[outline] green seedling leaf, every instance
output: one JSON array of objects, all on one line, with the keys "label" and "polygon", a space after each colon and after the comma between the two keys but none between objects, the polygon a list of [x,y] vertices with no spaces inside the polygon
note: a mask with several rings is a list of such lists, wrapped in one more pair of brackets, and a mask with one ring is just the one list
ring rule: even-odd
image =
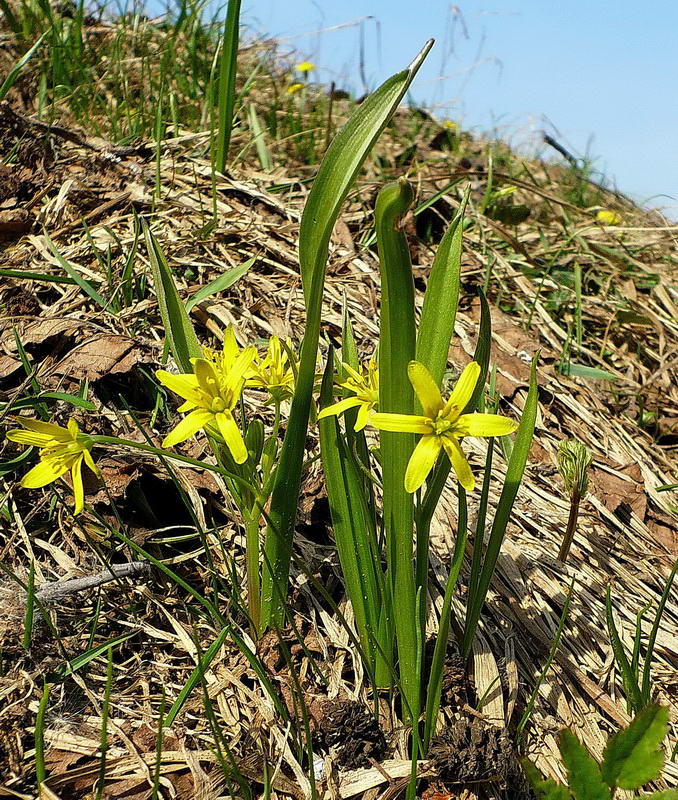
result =
[{"label": "green seedling leaf", "polygon": [[638,714],[626,729],[621,730],[610,739],[605,749],[602,765],[602,777],[612,787],[619,787],[625,789],[637,789],[660,776],[664,761],[664,754],[660,748],[661,744],[667,733],[668,727],[668,708],[655,704],[651,704]]},{"label": "green seedling leaf", "polygon": [[576,800],[610,800],[611,795],[609,787],[605,785],[601,776],[600,767],[573,733],[565,729],[560,732],[559,739],[559,749],[568,773],[569,787]]},{"label": "green seedling leaf", "polygon": [[562,374],[572,377],[578,377],[590,380],[617,380],[618,376],[610,372],[601,369],[569,362],[564,364],[562,368]]},{"label": "green seedling leaf", "polygon": [[70,285],[77,285],[77,282],[72,278],[64,276],[57,276],[46,273],[37,273],[23,270],[5,269],[0,269],[0,277],[19,278],[17,279],[27,280],[49,282]]},{"label": "green seedling leaf", "polygon": [[538,769],[529,760],[525,759],[521,762],[525,774],[535,792],[541,800],[571,800],[571,796],[566,786],[557,783],[551,779],[545,779]]},{"label": "green seedling leaf", "polygon": [[244,276],[256,261],[256,257],[252,257],[243,263],[227,271],[197,291],[185,304],[187,313],[198,303],[219,292],[225,291],[237,282],[240,278]]},{"label": "green seedling leaf", "polygon": [[678,800],[678,790],[674,789],[665,790],[656,792],[648,795],[643,795],[643,800]]},{"label": "green seedling leaf", "polygon": [[156,293],[161,316],[171,349],[178,366],[183,373],[193,373],[190,358],[202,356],[202,351],[185,307],[178,293],[174,279],[165,257],[156,239],[146,222],[142,218],[142,225]]}]

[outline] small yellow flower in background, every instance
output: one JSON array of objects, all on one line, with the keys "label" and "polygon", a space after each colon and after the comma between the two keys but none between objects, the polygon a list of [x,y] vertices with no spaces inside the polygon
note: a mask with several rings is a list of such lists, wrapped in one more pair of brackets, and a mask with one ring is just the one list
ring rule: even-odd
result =
[{"label": "small yellow flower in background", "polygon": [[287,93],[291,95],[296,93],[303,89],[305,84],[296,82],[291,84],[287,88]]},{"label": "small yellow flower in background", "polygon": [[369,423],[380,430],[423,434],[412,454],[406,470],[405,481],[405,491],[412,493],[421,487],[434,465],[441,450],[444,449],[453,467],[459,482],[466,491],[473,490],[475,483],[469,464],[458,442],[463,436],[476,436],[489,437],[506,435],[516,430],[518,424],[511,419],[497,415],[476,413],[466,414],[461,413],[472,396],[480,374],[480,365],[473,361],[464,369],[447,401],[443,401],[437,385],[424,365],[416,361],[411,361],[408,366],[408,375],[424,412],[423,416],[388,413],[374,413]]},{"label": "small yellow flower in background", "polygon": [[[250,376],[246,383],[247,387],[267,389],[272,399],[279,402],[292,396],[295,378],[295,373],[287,352],[281,345],[279,338],[274,335],[269,340],[266,356],[262,359],[257,356],[250,372]],[[287,343],[290,353],[292,350],[292,342],[288,338]]]},{"label": "small yellow flower in background", "polygon": [[295,66],[295,70],[302,73],[306,74],[316,69],[316,66],[312,63],[307,61],[303,61]]},{"label": "small yellow flower in background", "polygon": [[359,408],[354,430],[359,431],[363,429],[370,419],[370,415],[378,404],[379,390],[378,368],[376,359],[372,358],[368,364],[367,370],[363,367],[359,373],[347,364],[342,362],[343,367],[349,376],[346,382],[340,384],[340,386],[354,393],[354,397],[345,398],[334,404],[326,407],[319,413],[318,420],[333,415],[339,415],[350,409],[355,407]]},{"label": "small yellow flower in background", "polygon": [[256,350],[252,345],[239,352],[233,329],[229,326],[225,333],[223,349],[220,353],[204,348],[205,357],[192,359],[194,374],[173,374],[160,369],[156,373],[159,382],[186,400],[178,409],[182,412],[191,411],[164,439],[162,447],[171,447],[190,438],[202,428],[221,435],[237,464],[244,463],[249,456],[239,428],[232,413],[238,401],[256,355]]},{"label": "small yellow flower in background", "polygon": [[25,488],[39,488],[57,480],[70,470],[71,474],[75,501],[74,514],[79,514],[84,508],[84,490],[82,478],[82,461],[100,478],[100,472],[92,458],[90,451],[93,445],[91,438],[79,432],[79,427],[74,419],[69,420],[66,428],[39,420],[20,418],[16,419],[26,430],[17,429],[8,431],[7,439],[22,444],[39,447],[40,451],[40,462],[29,471],[22,479],[21,486]]},{"label": "small yellow flower in background", "polygon": [[448,119],[443,122],[443,127],[448,130],[453,131],[457,131],[458,127],[457,123],[453,121]]},{"label": "small yellow flower in background", "polygon": [[603,209],[598,211],[596,215],[596,220],[606,225],[610,225],[615,226],[621,224],[622,220],[621,216],[615,212],[608,210]]}]

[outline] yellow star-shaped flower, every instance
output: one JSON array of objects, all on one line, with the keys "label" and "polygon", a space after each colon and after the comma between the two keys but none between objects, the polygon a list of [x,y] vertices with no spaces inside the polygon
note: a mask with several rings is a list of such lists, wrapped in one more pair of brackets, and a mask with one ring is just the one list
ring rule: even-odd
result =
[{"label": "yellow star-shaped flower", "polygon": [[159,370],[155,373],[159,381],[187,401],[178,408],[182,412],[191,411],[164,439],[162,447],[170,447],[185,441],[203,427],[210,433],[221,435],[237,464],[247,461],[248,453],[242,435],[233,415],[233,410],[238,402],[253,361],[256,356],[256,349],[251,346],[239,352],[233,330],[230,326],[225,333],[223,351],[219,353],[204,348],[205,358],[192,359],[194,374],[172,374],[164,370]]},{"label": "yellow star-shaped flower", "polygon": [[29,471],[22,479],[21,486],[25,488],[39,488],[55,481],[70,470],[71,474],[75,501],[74,514],[79,514],[84,508],[84,490],[82,478],[82,461],[99,477],[101,473],[93,461],[90,451],[93,445],[91,437],[80,433],[75,419],[68,420],[67,429],[51,423],[38,420],[17,417],[17,421],[27,430],[17,429],[7,431],[7,438],[15,442],[40,448],[40,462]]},{"label": "yellow star-shaped flower", "polygon": [[472,396],[480,374],[480,365],[473,361],[464,369],[447,401],[443,401],[437,385],[424,365],[416,361],[411,361],[408,366],[408,376],[423,409],[423,415],[375,413],[370,417],[370,424],[381,430],[413,433],[422,435],[411,456],[405,473],[405,490],[412,493],[420,488],[428,476],[442,449],[447,453],[460,485],[468,491],[473,490],[475,483],[469,464],[460,446],[459,440],[465,436],[476,436],[489,437],[506,435],[517,429],[517,423],[508,418],[492,414],[461,414]]},{"label": "yellow star-shaped flower", "polygon": [[622,220],[620,215],[613,211],[603,209],[598,211],[596,215],[596,219],[603,224],[611,226],[617,226],[621,224]]},{"label": "yellow star-shaped flower", "polygon": [[[278,402],[291,397],[294,389],[295,373],[287,352],[281,345],[279,338],[274,335],[269,340],[266,356],[261,360],[257,355],[250,373],[251,377],[247,381],[246,386],[252,388],[262,388],[267,389],[271,397]],[[292,342],[288,338],[287,343],[290,353],[292,350]]]},{"label": "yellow star-shaped flower", "polygon": [[358,414],[354,427],[354,431],[360,431],[366,426],[374,409],[378,405],[379,393],[378,368],[376,359],[372,358],[369,362],[366,370],[362,368],[360,372],[356,371],[347,364],[342,362],[343,367],[350,377],[339,385],[354,393],[354,396],[343,399],[321,410],[317,418],[321,419],[333,415],[340,415],[351,408],[358,407]]},{"label": "yellow star-shaped flower", "polygon": [[305,74],[315,70],[316,66],[312,63],[308,61],[303,61],[295,66],[296,71],[300,72]]}]

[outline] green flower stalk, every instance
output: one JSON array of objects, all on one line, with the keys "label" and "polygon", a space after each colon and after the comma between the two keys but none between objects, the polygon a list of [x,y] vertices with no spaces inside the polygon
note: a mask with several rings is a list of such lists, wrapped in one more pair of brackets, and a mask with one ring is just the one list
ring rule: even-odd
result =
[{"label": "green flower stalk", "polygon": [[577,440],[563,440],[559,445],[557,457],[558,468],[571,501],[569,517],[566,530],[558,556],[559,560],[564,563],[569,553],[577,523],[581,499],[585,496],[588,490],[588,469],[592,461],[592,455],[586,446]]}]

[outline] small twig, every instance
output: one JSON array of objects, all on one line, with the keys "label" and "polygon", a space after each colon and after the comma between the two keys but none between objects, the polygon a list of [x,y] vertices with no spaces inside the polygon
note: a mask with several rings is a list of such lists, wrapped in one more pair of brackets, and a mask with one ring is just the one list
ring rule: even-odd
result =
[{"label": "small twig", "polygon": [[124,564],[112,565],[108,568],[100,572],[78,578],[52,582],[42,586],[36,593],[37,599],[43,603],[53,602],[66,596],[105,584],[111,581],[138,575],[144,575],[150,573],[150,563],[143,561],[135,561]]},{"label": "small twig", "polygon": [[578,169],[579,163],[578,159],[567,150],[558,142],[546,132],[542,132],[542,137],[544,142],[553,148],[574,167]]}]

